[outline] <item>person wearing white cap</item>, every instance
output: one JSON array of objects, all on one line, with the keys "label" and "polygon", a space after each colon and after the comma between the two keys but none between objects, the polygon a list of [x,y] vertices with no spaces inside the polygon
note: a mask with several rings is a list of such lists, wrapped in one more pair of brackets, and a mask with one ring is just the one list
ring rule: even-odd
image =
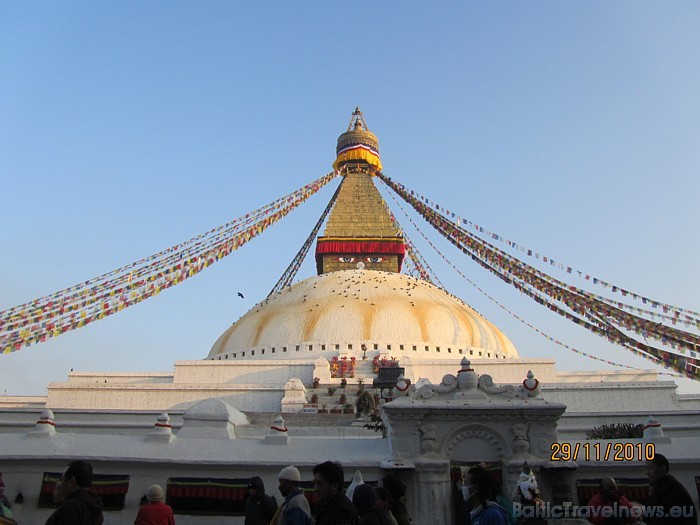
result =
[{"label": "person wearing white cap", "polygon": [[271,522],[271,525],[312,525],[311,511],[308,501],[299,487],[301,480],[301,476],[299,470],[294,466],[287,466],[281,470],[278,476],[279,486],[279,490],[284,498],[283,502],[275,516]]},{"label": "person wearing white cap", "polygon": [[140,507],[134,525],[175,525],[174,515],[171,507],[163,502],[164,498],[164,492],[161,486],[157,485],[151,485],[146,494],[148,502]]}]

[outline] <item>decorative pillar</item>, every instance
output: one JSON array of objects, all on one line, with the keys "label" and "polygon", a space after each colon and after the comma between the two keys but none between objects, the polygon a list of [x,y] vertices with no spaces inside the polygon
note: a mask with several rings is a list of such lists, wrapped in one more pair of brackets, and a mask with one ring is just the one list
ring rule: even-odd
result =
[{"label": "decorative pillar", "polygon": [[170,443],[175,440],[175,436],[172,431],[172,426],[170,422],[170,418],[168,412],[164,412],[159,415],[152,431],[147,435],[147,439],[151,441]]},{"label": "decorative pillar", "polygon": [[409,504],[412,508],[411,513],[414,523],[437,523],[446,524],[451,523],[452,518],[451,513],[451,484],[449,466],[449,459],[430,454],[419,458],[415,463],[416,470],[413,486],[413,497]]},{"label": "decorative pillar", "polygon": [[325,384],[330,383],[331,377],[330,364],[328,360],[324,357],[319,357],[314,363],[314,368],[313,375],[314,379],[318,378],[320,384]]},{"label": "decorative pillar", "polygon": [[568,502],[572,503],[576,502],[572,489],[572,475],[576,470],[576,468],[547,468],[542,470],[542,474],[546,474],[547,480],[547,484],[550,488],[551,492],[551,501],[552,505],[562,505]]},{"label": "decorative pillar", "polygon": [[54,421],[54,412],[50,409],[43,409],[41,413],[40,418],[36,423],[34,428],[26,435],[29,437],[37,437],[48,438],[53,437],[56,433],[56,425]]},{"label": "decorative pillar", "polygon": [[284,386],[284,396],[281,402],[281,411],[284,413],[295,413],[302,412],[307,402],[306,395],[306,389],[300,379],[296,378],[290,378]]},{"label": "decorative pillar", "polygon": [[288,429],[282,416],[278,415],[273,420],[268,433],[264,439],[264,444],[279,445],[288,445]]}]

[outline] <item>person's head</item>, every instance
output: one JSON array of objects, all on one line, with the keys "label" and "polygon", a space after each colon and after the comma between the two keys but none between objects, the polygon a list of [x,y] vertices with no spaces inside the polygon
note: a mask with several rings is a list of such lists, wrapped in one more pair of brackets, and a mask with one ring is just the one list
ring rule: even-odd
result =
[{"label": "person's head", "polygon": [[333,498],[342,488],[344,481],[344,473],[341,464],[328,461],[317,465],[313,468],[314,480],[314,488],[317,493],[320,500],[323,501]]},{"label": "person's head", "polygon": [[464,498],[468,501],[475,501],[483,504],[489,501],[495,500],[496,496],[496,489],[492,479],[486,470],[480,467],[472,467],[467,473],[465,477]]},{"label": "person's head", "polygon": [[601,480],[600,487],[600,491],[606,499],[611,500],[619,500],[619,490],[618,485],[615,479],[611,477],[606,477]]},{"label": "person's head", "polygon": [[283,497],[285,497],[298,488],[299,484],[301,481],[301,476],[299,470],[294,466],[290,465],[282,469],[278,475],[279,490]]},{"label": "person's head", "polygon": [[654,455],[653,460],[647,461],[646,466],[647,474],[649,478],[652,482],[664,476],[669,473],[670,467],[669,463],[666,457],[658,453]]},{"label": "person's head", "polygon": [[374,488],[371,485],[363,484],[356,487],[353,493],[352,503],[360,515],[364,514],[374,508],[375,508],[378,499]]},{"label": "person's head", "polygon": [[75,492],[84,489],[90,488],[92,484],[93,470],[90,463],[83,461],[74,461],[65,469],[60,480],[57,485],[56,489],[60,498],[64,499]]},{"label": "person's head", "polygon": [[405,496],[407,488],[405,483],[399,478],[393,474],[388,474],[383,477],[382,481],[382,485],[389,491],[391,498],[398,501]]},{"label": "person's head", "polygon": [[256,476],[251,478],[248,484],[248,492],[249,496],[253,497],[257,497],[265,492],[263,480],[259,477]]},{"label": "person's head", "polygon": [[146,497],[149,502],[162,502],[164,499],[164,492],[161,486],[157,485],[153,485],[149,487],[147,492]]},{"label": "person's head", "polygon": [[382,511],[386,511],[390,509],[390,504],[391,497],[389,492],[387,488],[383,486],[381,486],[374,489],[378,499],[377,503],[377,507],[381,509]]}]

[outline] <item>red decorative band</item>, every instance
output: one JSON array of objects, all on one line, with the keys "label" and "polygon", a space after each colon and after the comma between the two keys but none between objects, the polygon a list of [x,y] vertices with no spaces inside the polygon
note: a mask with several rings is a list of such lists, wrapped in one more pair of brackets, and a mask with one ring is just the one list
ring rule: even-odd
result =
[{"label": "red decorative band", "polygon": [[404,241],[390,240],[385,241],[379,240],[364,241],[356,240],[351,241],[329,240],[325,240],[320,237],[317,241],[316,254],[336,253],[339,254],[349,253],[358,254],[393,254],[404,255],[406,250]]},{"label": "red decorative band", "polygon": [[36,424],[47,424],[55,427],[56,425],[53,421],[47,420],[38,420]]},{"label": "red decorative band", "polygon": [[522,382],[524,388],[530,391],[534,391],[538,386],[539,385],[539,381],[536,379],[534,379],[535,383],[533,387],[532,388],[528,387],[526,383],[527,379]]},{"label": "red decorative band", "polygon": [[285,427],[283,427],[271,426],[270,428],[277,431],[282,432],[286,432],[289,430]]},{"label": "red decorative band", "polygon": [[158,427],[168,428],[172,428],[172,426],[171,424],[163,423],[155,423],[155,426]]}]

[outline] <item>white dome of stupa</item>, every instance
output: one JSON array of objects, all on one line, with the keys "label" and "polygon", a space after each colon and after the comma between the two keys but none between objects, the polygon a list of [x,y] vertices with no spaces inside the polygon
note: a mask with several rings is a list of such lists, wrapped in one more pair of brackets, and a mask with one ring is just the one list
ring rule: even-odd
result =
[{"label": "white dome of stupa", "polygon": [[366,351],[389,350],[398,357],[406,355],[413,361],[424,359],[454,359],[456,354],[495,359],[520,357],[512,343],[501,331],[458,298],[423,280],[400,273],[356,269],[331,272],[306,279],[273,295],[255,306],[220,336],[209,353],[208,359],[305,359]]}]

